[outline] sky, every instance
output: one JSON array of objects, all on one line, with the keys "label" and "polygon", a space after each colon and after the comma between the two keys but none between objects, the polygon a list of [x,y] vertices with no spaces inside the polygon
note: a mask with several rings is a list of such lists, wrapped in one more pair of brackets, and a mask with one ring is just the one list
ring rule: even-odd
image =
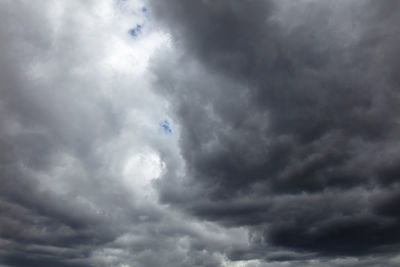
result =
[{"label": "sky", "polygon": [[400,262],[400,54],[400,2],[395,0],[297,0],[62,0],[56,1],[0,0],[0,267],[192,267],[277,267],[308,266],[312,267],[399,266]]}]

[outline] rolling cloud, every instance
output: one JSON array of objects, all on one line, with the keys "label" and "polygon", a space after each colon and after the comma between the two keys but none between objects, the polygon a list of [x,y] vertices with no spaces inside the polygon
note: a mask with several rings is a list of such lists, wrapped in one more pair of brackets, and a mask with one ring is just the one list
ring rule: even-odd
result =
[{"label": "rolling cloud", "polygon": [[202,1],[173,0],[165,1],[62,1],[56,2],[0,1],[0,149],[0,266],[248,266],[397,266],[400,262],[400,211],[397,204],[400,198],[399,55],[399,3],[393,0],[373,1],[284,0]]}]

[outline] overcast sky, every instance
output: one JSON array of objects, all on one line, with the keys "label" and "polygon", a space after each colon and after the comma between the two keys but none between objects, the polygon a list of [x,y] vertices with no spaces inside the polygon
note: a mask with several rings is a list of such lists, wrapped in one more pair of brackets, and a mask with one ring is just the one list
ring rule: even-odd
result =
[{"label": "overcast sky", "polygon": [[334,266],[400,266],[400,0],[102,0],[18,0],[0,0],[0,267],[225,267]]}]

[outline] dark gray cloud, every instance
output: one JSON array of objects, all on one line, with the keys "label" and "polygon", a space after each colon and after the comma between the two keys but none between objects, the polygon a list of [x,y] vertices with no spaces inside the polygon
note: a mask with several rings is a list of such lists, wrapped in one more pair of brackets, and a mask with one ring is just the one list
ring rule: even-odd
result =
[{"label": "dark gray cloud", "polygon": [[299,253],[280,259],[301,259],[310,252],[314,258],[355,256],[361,259],[370,255],[396,254],[400,244],[399,220],[396,205],[398,186],[399,97],[398,68],[397,1],[336,1],[296,1],[174,1],[151,1],[153,16],[171,32],[176,49],[168,55],[161,55],[153,65],[160,92],[173,103],[172,109],[181,128],[180,148],[185,164],[185,173],[178,177],[175,172],[167,173],[157,184],[162,200],[202,219],[214,221],[228,227],[247,226],[256,238],[250,240],[253,247],[246,251],[230,254],[231,260],[270,259],[267,251],[280,248]]}]

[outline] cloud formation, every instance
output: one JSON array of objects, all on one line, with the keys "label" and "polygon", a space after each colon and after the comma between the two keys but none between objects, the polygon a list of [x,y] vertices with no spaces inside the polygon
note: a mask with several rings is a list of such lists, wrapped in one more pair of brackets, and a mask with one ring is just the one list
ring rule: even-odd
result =
[{"label": "cloud formation", "polygon": [[56,2],[6,1],[0,3],[0,181],[0,266],[211,266],[396,266],[400,263],[399,176],[399,119],[398,37],[399,3],[393,0],[373,1],[284,0],[202,1],[173,0],[165,1],[60,1]]},{"label": "cloud formation", "polygon": [[[167,42],[167,35],[154,29],[143,9],[143,3],[128,1],[92,1],[83,3],[64,1],[55,3],[45,2],[40,5],[29,1],[15,2],[5,1],[0,4],[2,22],[0,27],[1,71],[0,125],[1,167],[0,207],[2,215],[0,221],[0,265],[7,266],[216,266],[224,259],[223,252],[225,248],[245,239],[242,232],[234,229],[223,229],[210,223],[200,224],[182,213],[170,210],[158,203],[158,196],[152,185],[153,181],[165,171],[167,161],[160,158],[167,154],[169,161],[179,156],[176,147],[177,137],[173,135],[160,135],[158,122],[169,117],[166,111],[167,102],[152,92],[151,79],[146,67],[152,53]],[[128,30],[139,24],[143,26],[139,35],[132,38]]]},{"label": "cloud formation", "polygon": [[198,218],[217,222],[228,227],[241,226],[250,228],[252,249],[230,254],[231,258],[269,259],[290,260],[301,256],[270,256],[265,250],[279,248],[298,253],[312,253],[312,257],[366,256],[397,253],[400,241],[398,214],[395,207],[398,194],[398,125],[399,106],[397,68],[398,38],[395,33],[398,14],[397,2],[349,1],[296,1],[200,1],[192,2],[176,0],[167,2],[151,1],[153,10],[160,23],[170,30],[178,49],[155,65],[161,92],[175,104],[173,109],[182,128],[180,146],[186,166],[186,172],[181,178],[184,182],[169,174],[158,184],[163,201],[177,206]]}]

